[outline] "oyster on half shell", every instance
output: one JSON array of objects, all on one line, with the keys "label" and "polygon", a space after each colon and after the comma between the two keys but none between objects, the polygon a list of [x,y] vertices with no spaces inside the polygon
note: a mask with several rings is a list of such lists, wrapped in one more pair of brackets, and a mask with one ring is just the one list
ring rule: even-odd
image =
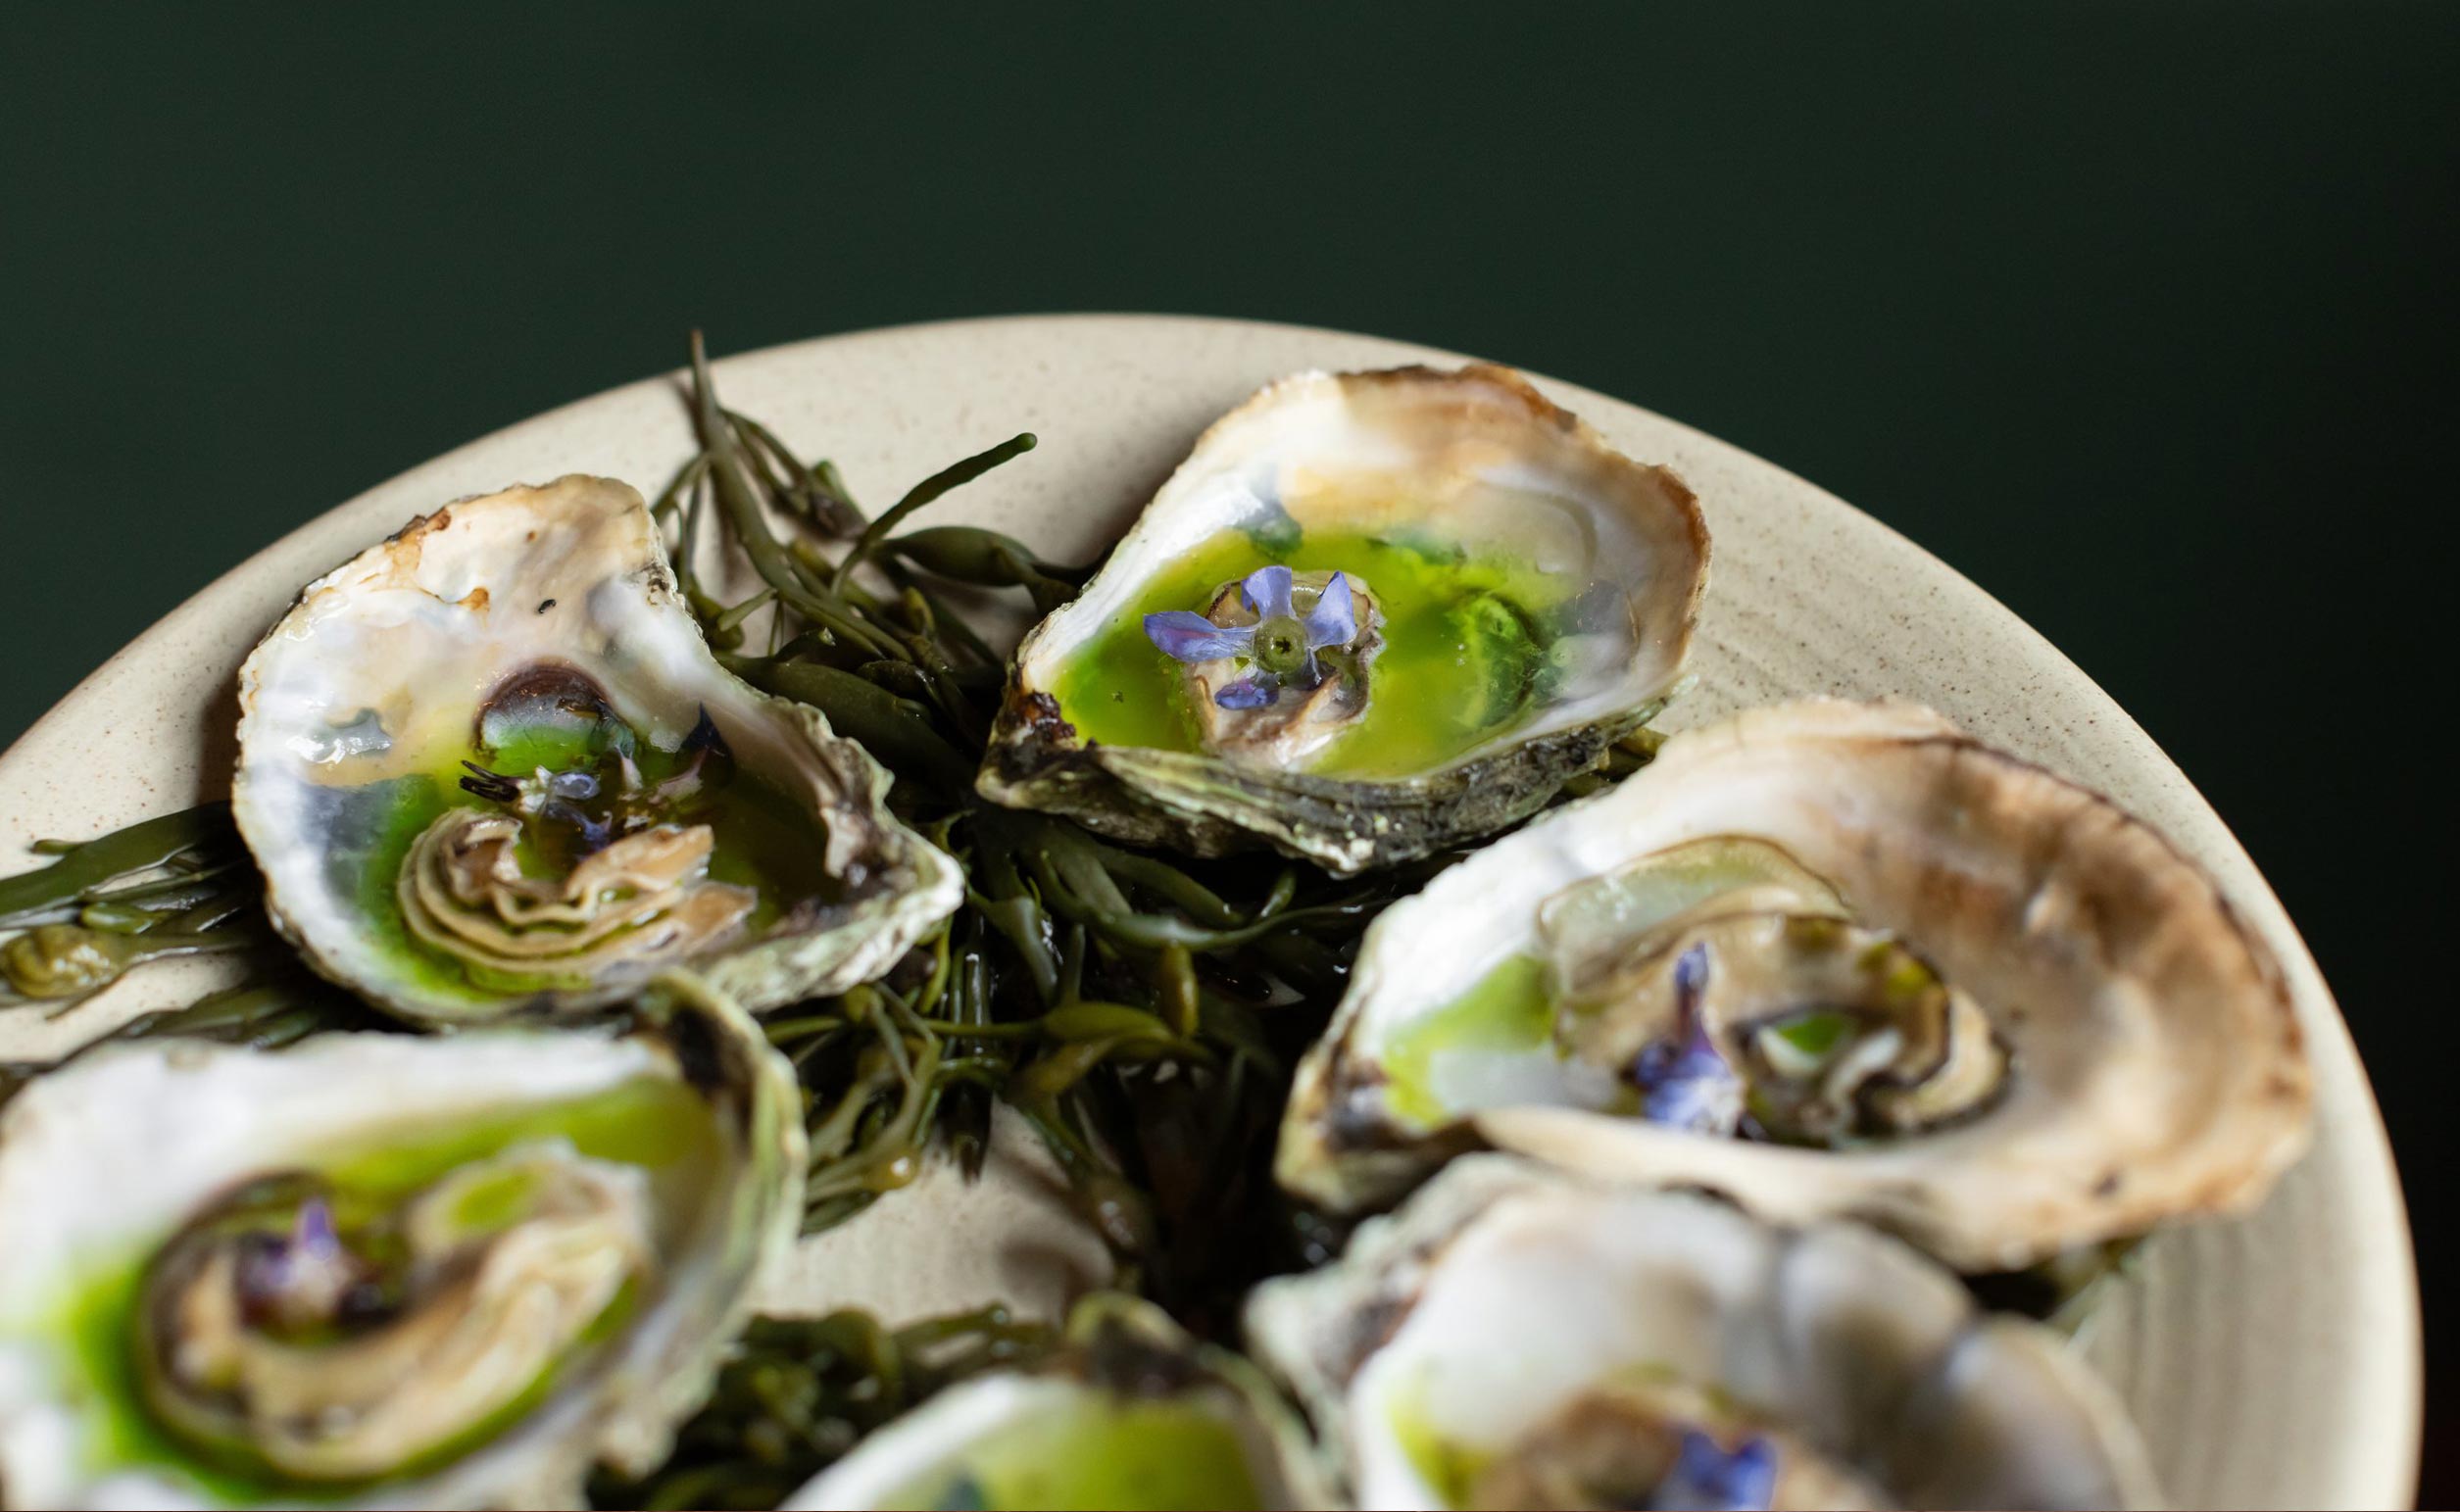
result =
[{"label": "oyster on half shell", "polygon": [[1605,1508],[1654,1506],[2049,1508],[2152,1507],[2158,1499],[2140,1440],[2114,1397],[2046,1328],[1982,1313],[1952,1275],[1889,1239],[1849,1224],[1775,1229],[1702,1195],[1594,1183],[1511,1157],[1479,1154],[1455,1162],[1394,1214],[1363,1226],[1336,1265],[1261,1285],[1247,1305],[1247,1336],[1260,1362],[1292,1384],[1342,1457],[1355,1505],[1364,1508]]},{"label": "oyster on half shell", "polygon": [[1896,1233],[1964,1271],[2016,1270],[2071,1247],[2137,1235],[2167,1218],[2248,1208],[2305,1146],[2311,1088],[2299,1034],[2277,966],[2201,871],[2109,801],[1972,739],[1925,708],[1818,700],[1754,711],[1668,741],[1650,765],[1610,792],[1553,814],[1454,866],[1371,927],[1333,1023],[1302,1063],[1277,1150],[1277,1175],[1293,1193],[1342,1212],[1387,1204],[1452,1152],[1491,1144],[1612,1179],[1709,1188],[1777,1222],[1853,1216]]},{"label": "oyster on half shell", "polygon": [[805,1142],[794,1076],[748,1017],[690,979],[671,974],[653,986],[630,1032],[492,1028],[440,1039],[370,1033],[322,1035],[277,1053],[165,1040],[107,1046],[37,1081],[0,1112],[0,1482],[12,1506],[74,1507],[325,1504],[430,1507],[574,1506],[594,1463],[642,1474],[664,1458],[674,1425],[700,1404],[762,1269],[778,1264],[800,1222]]},{"label": "oyster on half shell", "polygon": [[676,589],[656,525],[635,491],[614,480],[575,476],[450,505],[311,585],[244,664],[234,815],[267,877],[269,911],[317,968],[406,1018],[463,1023],[520,1008],[590,1009],[622,1000],[658,969],[685,963],[752,1009],[838,991],[877,975],[958,903],[962,886],[955,862],[888,813],[886,772],[813,709],[754,691],[718,666]]},{"label": "oyster on half shell", "polygon": [[1119,1293],[1096,1293],[1070,1313],[1065,1346],[1036,1369],[992,1372],[958,1385],[867,1438],[856,1450],[786,1498],[786,1509],[1127,1507],[1154,1509],[1319,1508],[1332,1505],[1314,1445],[1299,1418],[1250,1363],[1229,1351],[1196,1342],[1151,1303]]},{"label": "oyster on half shell", "polygon": [[1047,617],[1020,646],[978,786],[998,803],[1063,813],[1110,837],[1214,854],[1263,844],[1346,873],[1426,854],[1522,818],[1651,715],[1676,687],[1705,584],[1709,542],[1695,497],[1670,471],[1629,461],[1508,368],[1475,366],[1296,376],[1270,385],[1208,429],[1079,598]]}]

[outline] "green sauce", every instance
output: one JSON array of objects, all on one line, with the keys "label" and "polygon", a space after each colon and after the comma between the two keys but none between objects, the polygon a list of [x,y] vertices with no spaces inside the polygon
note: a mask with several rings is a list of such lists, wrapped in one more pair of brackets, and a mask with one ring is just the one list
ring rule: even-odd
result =
[{"label": "green sauce", "polygon": [[1033,1414],[985,1436],[880,1504],[889,1509],[977,1508],[988,1509],[1252,1509],[1264,1505],[1236,1430],[1227,1422],[1191,1406],[1163,1401],[1136,1401],[1091,1393],[1058,1410]]},{"label": "green sauce", "polygon": [[1450,1508],[1464,1505],[1478,1477],[1498,1458],[1493,1450],[1465,1444],[1437,1429],[1424,1405],[1425,1384],[1419,1381],[1414,1390],[1399,1393],[1386,1410],[1386,1424],[1403,1457],[1435,1495],[1438,1506]]},{"label": "green sauce", "polygon": [[1202,751],[1196,719],[1187,705],[1182,666],[1154,646],[1142,628],[1145,613],[1176,610],[1203,610],[1220,586],[1276,561],[1302,571],[1342,570],[1363,581],[1383,613],[1385,644],[1369,669],[1367,713],[1316,756],[1309,769],[1317,775],[1348,778],[1393,777],[1439,768],[1525,720],[1558,677],[1550,623],[1576,586],[1525,562],[1500,558],[1471,559],[1439,543],[1338,530],[1292,531],[1274,533],[1228,530],[1202,544],[1142,588],[1139,598],[1070,657],[1052,689],[1065,716],[1085,742],[1185,753]]},{"label": "green sauce", "polygon": [[[1437,1506],[1451,1508],[1468,1505],[1481,1476],[1514,1451],[1510,1444],[1467,1443],[1437,1425],[1427,1403],[1432,1383],[1422,1375],[1391,1390],[1384,1411],[1386,1425],[1407,1464],[1434,1493]],[[1685,1378],[1663,1361],[1629,1362],[1601,1370],[1587,1386],[1582,1395],[1606,1396],[1632,1392],[1645,1400],[1655,1393],[1679,1391]],[[1695,1388],[1690,1397],[1707,1410],[1700,1426],[1725,1428],[1746,1420],[1740,1402],[1714,1384]]]},{"label": "green sauce", "polygon": [[1853,1015],[1834,1010],[1812,1010],[1791,1021],[1776,1025],[1770,1031],[1806,1057],[1817,1059],[1831,1054],[1856,1025]]},{"label": "green sauce", "polygon": [[[340,1146],[314,1162],[350,1200],[389,1201],[430,1183],[457,1166],[526,1141],[563,1137],[585,1156],[644,1166],[663,1189],[687,1195],[702,1185],[720,1152],[721,1135],[698,1096],[673,1078],[643,1077],[583,1098],[545,1104],[486,1120],[388,1138],[372,1131],[364,1144]],[[195,1451],[160,1428],[143,1404],[136,1369],[135,1310],[152,1253],[150,1247],[135,1254],[77,1268],[78,1278],[43,1332],[65,1355],[59,1386],[61,1402],[80,1411],[88,1428],[85,1445],[89,1473],[145,1469],[223,1505],[323,1504],[348,1498],[352,1488],[309,1486],[201,1463]],[[509,1428],[554,1387],[552,1371],[515,1402],[405,1475],[431,1468],[471,1450]],[[635,1300],[627,1290],[592,1329],[591,1343],[618,1334]]]},{"label": "green sauce", "polygon": [[[751,888],[759,898],[747,926],[756,932],[765,928],[790,906],[808,899],[833,900],[842,889],[819,865],[826,839],[809,808],[749,771],[739,769],[692,819],[711,826],[715,840],[708,873],[714,880]],[[527,727],[496,749],[491,758],[474,750],[450,753],[437,763],[438,787],[450,801],[468,806],[494,806],[459,789],[462,758],[474,759],[510,774],[590,768],[595,758],[588,730],[550,725]],[[633,759],[645,782],[656,786],[688,765],[687,756],[636,740]],[[418,829],[402,839],[404,854]],[[387,875],[398,873],[398,859]]]},{"label": "green sauce", "polygon": [[1553,1037],[1554,1007],[1549,964],[1533,955],[1517,954],[1503,960],[1458,998],[1400,1030],[1387,1045],[1383,1060],[1390,1079],[1386,1089],[1389,1107],[1398,1115],[1427,1128],[1443,1123],[1458,1113],[1437,1090],[1437,1079],[1445,1061],[1453,1057],[1560,1057]]},{"label": "green sauce", "polygon": [[582,1156],[675,1174],[684,1180],[714,1165],[721,1156],[720,1134],[700,1097],[679,1080],[660,1076],[639,1078],[591,1097],[426,1130],[373,1131],[362,1142],[326,1152],[316,1164],[339,1187],[385,1201],[402,1197],[452,1169],[524,1142],[559,1138],[568,1141]]},{"label": "green sauce", "polygon": [[[426,770],[354,789],[334,790],[336,813],[327,864],[340,888],[350,892],[387,970],[427,994],[474,1007],[496,1003],[526,989],[474,980],[467,964],[414,937],[403,919],[395,888],[415,841],[451,807],[494,809],[499,806],[459,787],[465,757],[516,776],[539,769],[587,769],[594,759],[586,733],[551,726],[526,729],[489,755],[471,747],[450,749],[418,763]],[[757,937],[799,902],[835,901],[844,891],[820,866],[826,838],[808,809],[747,771],[738,770],[692,819],[710,825],[715,840],[708,873],[713,880],[751,889],[757,900],[745,927]],[[682,769],[686,758],[641,742],[634,759],[646,782],[656,784]],[[524,869],[534,876],[552,869],[535,863],[524,848]]]}]

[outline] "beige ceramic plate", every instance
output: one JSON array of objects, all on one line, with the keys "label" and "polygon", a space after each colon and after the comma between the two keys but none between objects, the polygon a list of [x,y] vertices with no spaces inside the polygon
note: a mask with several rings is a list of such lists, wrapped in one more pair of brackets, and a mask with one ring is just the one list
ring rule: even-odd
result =
[{"label": "beige ceramic plate", "polygon": [[[2173,1502],[2183,1506],[2378,1506],[2404,1503],[2414,1490],[2420,1386],[2416,1286],[2404,1214],[2380,1117],[2337,1008],[2278,901],[2207,805],[2132,720],[2061,655],[1990,597],[1897,535],[1800,479],[1702,434],[1599,395],[1549,382],[1549,390],[1634,457],[1674,465],[1700,493],[1715,539],[1714,578],[1696,666],[1702,681],[1667,722],[1694,725],[1742,707],[1799,694],[1906,695],[1938,707],[1971,730],[2106,792],[2161,828],[2209,868],[2285,963],[2316,1063],[2320,1126],[2314,1150],[2252,1218],[2163,1234],[2093,1324],[2086,1347],[2137,1411]],[[722,394],[806,453],[837,459],[859,497],[878,502],[956,458],[1024,428],[1040,433],[1042,449],[939,506],[936,518],[993,523],[1061,560],[1085,560],[1108,543],[1207,421],[1265,380],[1296,369],[1454,360],[1445,353],[1345,333],[1188,318],[1067,317],[970,322],[860,333],[736,358],[717,367]],[[524,422],[415,469],[308,524],[213,584],[104,665],[0,758],[0,871],[15,870],[32,837],[86,834],[223,793],[230,768],[236,665],[302,584],[421,512],[456,498],[577,470],[619,476],[654,492],[689,453],[689,433],[673,380],[639,382]],[[1063,1221],[1036,1162],[1013,1152],[984,1189],[964,1193],[942,1172],[806,1247],[770,1301],[810,1311],[852,1301],[899,1312],[974,1304],[1001,1294],[1047,1308],[1089,1274],[1099,1252]],[[207,976],[186,968],[142,975],[55,1024],[23,1012],[0,1018],[0,1059],[58,1051],[140,1009],[191,994]]]}]

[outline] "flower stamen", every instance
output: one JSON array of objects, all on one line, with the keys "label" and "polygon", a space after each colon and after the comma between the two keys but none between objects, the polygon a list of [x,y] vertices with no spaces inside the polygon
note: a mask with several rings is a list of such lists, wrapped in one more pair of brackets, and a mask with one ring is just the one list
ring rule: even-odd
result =
[{"label": "flower stamen", "polygon": [[1358,638],[1359,628],[1352,587],[1345,573],[1335,572],[1303,617],[1294,603],[1294,574],[1289,566],[1274,564],[1251,572],[1240,584],[1241,603],[1259,617],[1255,624],[1223,626],[1203,614],[1181,610],[1146,614],[1143,627],[1156,648],[1177,660],[1191,664],[1238,658],[1253,663],[1254,670],[1217,688],[1214,704],[1229,709],[1260,708],[1273,703],[1285,687],[1310,692],[1325,680],[1317,653],[1349,646]]}]

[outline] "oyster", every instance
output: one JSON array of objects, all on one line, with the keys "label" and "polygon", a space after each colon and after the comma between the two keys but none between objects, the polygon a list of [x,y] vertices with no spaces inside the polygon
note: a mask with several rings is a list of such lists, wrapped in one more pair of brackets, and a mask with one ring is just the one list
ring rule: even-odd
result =
[{"label": "oyster", "polygon": [[1333,1024],[1302,1064],[1276,1154],[1279,1179],[1309,1200],[1350,1212],[1391,1201],[1449,1154],[1486,1143],[1625,1181],[1709,1187],[1775,1221],[1865,1218],[1967,1271],[2017,1269],[2070,1247],[2136,1234],[2168,1217],[2246,1208],[2304,1146],[2311,1092],[2300,1038],[2276,965],[2201,872],[2110,802],[1968,738],[1927,709],[1820,700],[1759,710],[1669,741],[1652,764],[1611,792],[1550,817],[1458,864],[1372,927]]},{"label": "oyster", "polygon": [[1269,386],[1207,430],[1079,599],[1051,614],[1021,645],[978,786],[999,803],[1064,813],[1109,836],[1210,855],[1262,843],[1343,873],[1421,855],[1522,818],[1661,707],[1679,678],[1706,579],[1708,538],[1694,497],[1670,471],[1630,462],[1506,368],[1476,366],[1295,376]]},{"label": "oyster", "polygon": [[800,1221],[805,1143],[793,1074],[747,1017],[686,977],[660,978],[631,1033],[490,1029],[433,1041],[390,1034],[328,1034],[276,1053],[171,1041],[111,1045],[34,1082],[0,1112],[0,1208],[10,1215],[0,1257],[0,1484],[17,1506],[215,1506],[300,1502],[436,1507],[578,1504],[583,1477],[600,1460],[639,1474],[663,1459],[674,1425],[700,1403],[761,1268],[780,1260]]},{"label": "oyster", "polygon": [[1154,1305],[1123,1294],[1099,1293],[1080,1302],[1070,1315],[1066,1347],[1036,1371],[997,1371],[958,1385],[866,1439],[857,1449],[786,1499],[787,1509],[920,1507],[1297,1508],[1331,1506],[1313,1445],[1296,1415],[1245,1359],[1190,1340]]},{"label": "oyster", "polygon": [[1981,1313],[1953,1276],[1884,1237],[1845,1224],[1778,1230],[1700,1195],[1598,1185],[1511,1157],[1480,1154],[1455,1162],[1396,1213],[1362,1227],[1338,1265],[1261,1285],[1248,1303],[1248,1337],[1260,1362],[1292,1383],[1344,1459],[1357,1507],[2144,1507],[2157,1499],[2141,1446],[2114,1397],[2045,1328]]},{"label": "oyster", "polygon": [[962,886],[955,862],[888,814],[885,771],[813,709],[755,692],[718,666],[677,592],[656,527],[635,492],[617,481],[576,476],[450,505],[311,585],[243,667],[235,818],[266,875],[270,912],[318,969],[408,1019],[461,1023],[529,1006],[581,1010],[621,1000],[657,970],[684,962],[753,1009],[844,989],[878,974],[958,903]]}]

